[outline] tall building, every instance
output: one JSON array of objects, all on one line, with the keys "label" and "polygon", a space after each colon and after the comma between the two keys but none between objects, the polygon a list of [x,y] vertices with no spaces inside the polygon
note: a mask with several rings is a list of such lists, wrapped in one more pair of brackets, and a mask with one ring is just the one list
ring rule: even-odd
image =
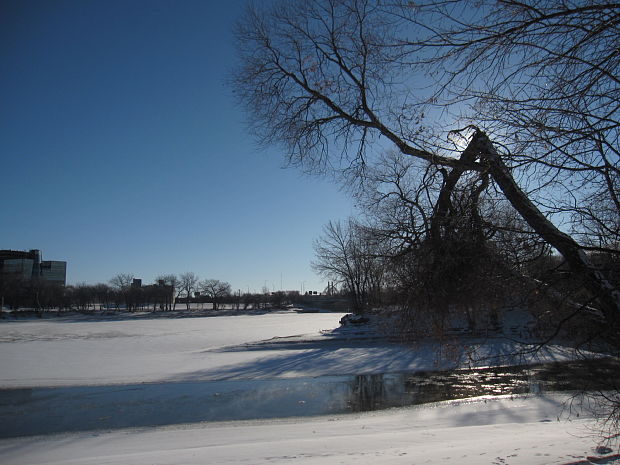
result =
[{"label": "tall building", "polygon": [[0,250],[0,276],[15,278],[26,281],[39,279],[45,281],[58,283],[64,285],[66,284],[66,261],[41,261],[41,250],[33,249],[29,251]]}]

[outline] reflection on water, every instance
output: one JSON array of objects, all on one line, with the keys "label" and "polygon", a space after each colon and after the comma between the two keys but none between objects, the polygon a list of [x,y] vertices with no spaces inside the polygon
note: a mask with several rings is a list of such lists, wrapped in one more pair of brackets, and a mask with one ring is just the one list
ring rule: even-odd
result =
[{"label": "reflection on water", "polygon": [[526,368],[510,367],[442,372],[395,373],[291,379],[142,384],[115,386],[93,386],[0,390],[0,438],[61,432],[165,425],[206,421],[219,421],[331,414],[365,411],[486,395],[537,393],[548,391],[606,389],[612,380],[619,381],[620,365],[614,358],[594,361],[551,364]]},{"label": "reflection on water", "polygon": [[[385,399],[389,397],[386,392],[386,383],[389,390],[389,379],[384,374],[372,374],[368,375],[356,375],[350,384],[351,388],[348,404],[352,411],[366,411],[379,409],[386,403]],[[391,392],[390,395],[395,394]]]},{"label": "reflection on water", "polygon": [[492,396],[529,393],[536,394],[552,391],[579,391],[607,389],[620,385],[620,362],[615,359],[600,359],[587,361],[534,365],[530,367],[506,367],[438,372],[397,373],[374,375],[357,375],[350,382],[350,398],[348,404],[351,411],[364,411],[483,396]]}]

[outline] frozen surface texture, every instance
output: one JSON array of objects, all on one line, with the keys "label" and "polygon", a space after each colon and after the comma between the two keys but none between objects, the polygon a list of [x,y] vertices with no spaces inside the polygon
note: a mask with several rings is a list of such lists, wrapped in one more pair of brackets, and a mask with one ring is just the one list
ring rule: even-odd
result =
[{"label": "frozen surface texture", "polygon": [[[570,396],[549,394],[543,396],[488,398],[366,413],[296,419],[184,424],[152,428],[103,430],[0,440],[0,463],[6,465],[29,464],[151,464],[275,464],[296,463],[319,464],[349,463],[362,464],[559,464],[620,463],[615,446],[597,442],[595,422],[583,406],[570,403]],[[473,341],[456,351],[441,351],[431,343],[410,347],[375,339],[349,331],[329,331],[337,327],[341,314],[301,314],[286,312],[273,314],[200,318],[94,321],[87,318],[14,321],[0,322],[0,387],[93,386],[138,383],[159,383],[303,377],[430,369],[468,361],[473,352],[490,360],[510,362],[514,347],[502,341]],[[571,352],[557,345],[535,356],[547,360],[564,360]],[[70,419],[73,412],[54,412]],[[160,399],[165,404],[175,396]],[[601,444],[611,448],[597,450]]]},{"label": "frozen surface texture", "polygon": [[211,317],[203,318],[103,320],[99,321],[89,318],[10,321],[0,321],[0,387],[35,387],[122,384],[149,382],[184,382],[232,379],[261,379],[410,371],[419,370],[450,369],[458,363],[466,365],[515,364],[525,361],[561,361],[570,359],[574,355],[572,350],[559,345],[549,346],[533,354],[513,355],[523,349],[506,339],[472,340],[456,344],[449,340],[440,347],[432,341],[410,346],[379,340],[359,327],[336,330],[342,313],[308,313],[282,312],[272,314]]}]

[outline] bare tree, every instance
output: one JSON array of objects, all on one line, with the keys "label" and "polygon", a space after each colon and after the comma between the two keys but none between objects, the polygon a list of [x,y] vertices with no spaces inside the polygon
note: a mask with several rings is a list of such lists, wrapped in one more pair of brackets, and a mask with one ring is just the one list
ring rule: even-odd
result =
[{"label": "bare tree", "polygon": [[418,52],[424,48],[436,85],[433,98],[442,102],[473,102],[475,112],[464,112],[462,116],[474,125],[481,126],[509,151],[503,158],[513,172],[536,174],[528,179],[528,197],[542,207],[547,215],[561,214],[574,235],[586,246],[617,251],[620,204],[618,200],[618,67],[620,60],[617,44],[620,6],[606,1],[582,2],[522,2],[503,0],[476,2],[475,6],[469,2],[418,2],[415,9],[403,1],[399,13],[405,21],[413,26],[406,42],[407,58],[420,64]]},{"label": "bare tree", "polygon": [[116,306],[118,310],[120,302],[125,303],[127,309],[131,310],[133,305],[131,299],[131,286],[133,282],[134,276],[133,274],[126,273],[122,273],[116,275],[109,280],[110,285],[114,290],[116,294]]},{"label": "bare tree", "polygon": [[[471,331],[498,325],[496,310],[505,305],[515,285],[513,274],[520,273],[519,264],[527,259],[526,255],[545,246],[532,240],[532,232],[516,222],[513,216],[516,212],[485,194],[489,178],[475,174],[457,180],[446,171],[432,165],[424,167],[414,159],[401,158],[397,153],[388,152],[378,165],[367,171],[365,187],[360,194],[360,203],[365,209],[365,215],[372,226],[364,228],[374,241],[382,244],[382,255],[390,257],[389,261],[384,260],[392,295],[392,302],[402,306],[402,323],[421,332],[431,330],[441,333],[449,321],[464,320]],[[511,254],[502,253],[507,247]]]},{"label": "bare tree", "polygon": [[215,279],[207,279],[199,283],[200,290],[209,298],[210,298],[213,304],[213,309],[217,311],[219,302],[224,298],[231,295],[232,291],[231,285],[229,283],[220,281]]},{"label": "bare tree", "polygon": [[125,273],[121,273],[123,274],[118,274],[114,276],[114,277],[110,279],[110,285],[116,289],[121,290],[125,290],[131,287],[134,278],[134,274]]},{"label": "bare tree", "polygon": [[85,283],[77,283],[74,287],[74,297],[76,305],[79,309],[84,311],[89,310],[91,305],[95,306],[94,305],[96,296],[93,286],[88,285]]},{"label": "bare tree", "polygon": [[[444,1],[384,3],[361,0],[313,0],[305,2],[283,2],[271,7],[249,10],[237,31],[241,62],[233,80],[236,92],[252,116],[251,126],[262,142],[283,144],[292,163],[314,170],[336,169],[351,179],[363,180],[388,146],[394,147],[401,156],[415,158],[422,170],[430,170],[426,192],[435,191],[428,233],[441,240],[454,201],[464,184],[474,187],[470,192],[481,198],[484,192],[501,196],[539,238],[557,250],[588,293],[584,303],[596,304],[611,329],[607,337],[617,340],[620,326],[620,292],[590,260],[585,252],[595,249],[617,254],[618,206],[618,79],[618,7],[604,2],[581,4],[498,1]],[[566,217],[571,217],[573,230],[561,230]],[[593,205],[603,205],[600,215]]]},{"label": "bare tree", "polygon": [[324,227],[323,236],[314,242],[315,258],[312,264],[313,269],[320,274],[339,283],[350,294],[353,311],[357,313],[363,313],[368,307],[373,295],[379,293],[382,286],[383,266],[383,259],[374,247],[370,236],[364,234],[364,229],[351,218],[347,223],[330,222]]},{"label": "bare tree", "polygon": [[156,281],[159,285],[164,287],[166,291],[166,310],[175,310],[176,306],[176,300],[179,296],[182,291],[180,284],[180,279],[176,275],[172,274],[168,274],[164,275],[160,275],[156,277]]},{"label": "bare tree", "polygon": [[520,2],[505,0],[476,2],[476,10],[470,2],[420,2],[415,9],[403,2],[399,15],[413,26],[406,54],[411,63],[422,64],[419,52],[425,50],[425,63],[434,73],[435,90],[432,101],[443,102],[445,108],[471,101],[470,111],[462,113],[463,120],[482,127],[501,144],[501,154],[477,128],[469,144],[481,153],[495,184],[534,231],[561,253],[573,273],[581,282],[613,328],[610,337],[617,339],[620,292],[584,253],[595,251],[618,255],[620,212],[618,190],[620,178],[618,145],[620,88],[617,83],[620,58],[618,48],[620,6],[609,2]]},{"label": "bare tree", "polygon": [[178,285],[180,290],[182,290],[186,298],[186,307],[188,311],[190,308],[190,302],[194,292],[198,290],[198,286],[199,278],[192,272],[188,272],[180,275]]}]

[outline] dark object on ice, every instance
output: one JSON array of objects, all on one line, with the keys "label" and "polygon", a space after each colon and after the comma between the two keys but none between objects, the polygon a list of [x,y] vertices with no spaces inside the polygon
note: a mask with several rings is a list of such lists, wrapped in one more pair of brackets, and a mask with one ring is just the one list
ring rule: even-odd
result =
[{"label": "dark object on ice", "polygon": [[353,314],[347,314],[340,319],[340,325],[342,326],[353,325],[362,325],[367,323],[370,321],[369,318],[365,317],[361,315]]},{"label": "dark object on ice", "polygon": [[293,309],[298,313],[319,313],[320,311],[321,310],[317,308],[305,307],[301,306]]},{"label": "dark object on ice", "polygon": [[614,451],[610,448],[605,446],[598,446],[596,449],[596,453],[601,455],[605,454],[609,454]]},{"label": "dark object on ice", "polygon": [[[587,456],[586,459],[588,461],[583,463],[589,463],[607,465],[611,465],[617,463],[620,458],[620,454],[616,454],[612,455],[603,457],[595,457]],[[576,463],[580,463],[582,462],[578,462]]]}]

